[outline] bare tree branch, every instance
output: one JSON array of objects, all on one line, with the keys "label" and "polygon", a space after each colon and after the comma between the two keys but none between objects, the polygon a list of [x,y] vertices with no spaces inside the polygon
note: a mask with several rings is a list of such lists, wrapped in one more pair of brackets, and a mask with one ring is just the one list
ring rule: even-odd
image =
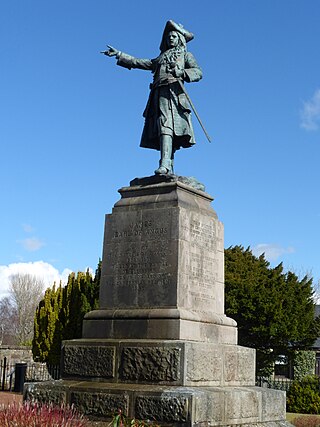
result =
[{"label": "bare tree branch", "polygon": [[36,308],[43,295],[44,287],[44,281],[36,276],[18,273],[10,276],[9,278],[10,286],[9,288],[10,292],[10,296],[8,299],[10,303],[16,310],[17,324],[16,336],[19,344],[24,345],[31,342],[33,335],[33,327]]},{"label": "bare tree branch", "polygon": [[18,328],[18,317],[16,308],[9,297],[5,297],[0,300],[0,343],[3,344],[10,345],[18,344],[17,340]]}]

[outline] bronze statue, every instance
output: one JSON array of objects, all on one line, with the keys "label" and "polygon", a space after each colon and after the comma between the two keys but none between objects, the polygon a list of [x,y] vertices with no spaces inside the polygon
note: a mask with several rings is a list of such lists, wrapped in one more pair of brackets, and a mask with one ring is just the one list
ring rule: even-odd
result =
[{"label": "bronze statue", "polygon": [[[159,167],[154,174],[173,174],[173,167],[174,153],[182,147],[187,148],[193,146],[195,142],[190,113],[190,107],[194,108],[183,86],[183,82],[198,82],[202,77],[202,72],[192,54],[187,52],[186,45],[194,36],[180,25],[171,20],[166,23],[160,46],[160,55],[154,59],[139,59],[124,53],[108,45],[108,50],[101,52],[108,56],[116,56],[117,64],[128,69],[135,68],[150,70],[153,74],[153,82],[150,86],[151,92],[144,112],[145,122],[140,145],[142,147],[161,150],[161,157]],[[196,117],[200,120],[195,110]]]}]

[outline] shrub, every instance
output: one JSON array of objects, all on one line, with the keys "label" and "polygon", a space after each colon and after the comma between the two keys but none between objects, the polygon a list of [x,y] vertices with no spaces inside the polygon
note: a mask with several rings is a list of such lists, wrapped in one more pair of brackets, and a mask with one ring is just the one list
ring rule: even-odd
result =
[{"label": "shrub", "polygon": [[58,407],[50,405],[41,405],[37,403],[30,403],[29,402],[22,404],[14,404],[7,406],[0,407],[0,426],[7,427],[48,427],[46,426],[55,427],[89,427],[88,420],[76,412],[74,408],[66,407]]},{"label": "shrub", "polygon": [[315,376],[305,376],[302,380],[298,381],[294,381],[290,387],[287,393],[287,411],[295,413],[316,414],[320,414],[320,407],[319,378]]},{"label": "shrub", "polygon": [[158,425],[152,422],[148,421],[143,421],[132,418],[127,417],[120,409],[113,414],[112,422],[108,425],[111,427],[159,427]]},{"label": "shrub", "polygon": [[303,379],[306,376],[312,375],[314,372],[316,360],[316,353],[313,351],[304,351],[300,350],[298,351],[294,351],[294,364],[293,368],[294,372],[294,379],[299,380]]},{"label": "shrub", "polygon": [[319,427],[320,425],[320,417],[315,415],[306,416],[301,416],[297,417],[292,420],[292,424],[296,427]]}]

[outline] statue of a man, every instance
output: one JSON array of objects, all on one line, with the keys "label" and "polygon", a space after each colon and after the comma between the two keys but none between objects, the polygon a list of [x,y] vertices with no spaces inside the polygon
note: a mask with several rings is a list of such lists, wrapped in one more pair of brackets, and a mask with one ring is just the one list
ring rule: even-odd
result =
[{"label": "statue of a man", "polygon": [[141,147],[160,150],[161,156],[159,168],[155,170],[155,174],[173,174],[174,153],[182,147],[187,148],[195,145],[194,134],[190,114],[190,106],[183,88],[183,82],[198,82],[202,77],[202,72],[192,54],[187,52],[186,45],[194,36],[180,25],[171,20],[166,23],[160,46],[160,55],[154,59],[139,59],[124,53],[110,46],[108,51],[102,52],[108,56],[116,56],[117,64],[128,69],[135,68],[150,70],[153,74],[153,82],[150,86],[151,90],[147,104],[144,112],[145,122],[140,145]]}]

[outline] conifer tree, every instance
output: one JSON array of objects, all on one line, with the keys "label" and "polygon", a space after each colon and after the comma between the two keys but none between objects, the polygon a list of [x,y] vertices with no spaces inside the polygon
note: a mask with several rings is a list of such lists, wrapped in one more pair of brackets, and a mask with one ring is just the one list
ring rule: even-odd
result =
[{"label": "conifer tree", "polygon": [[292,272],[284,273],[282,263],[272,269],[263,255],[255,257],[249,248],[245,249],[241,246],[234,246],[225,250],[225,284],[226,314],[237,321],[239,334],[239,345],[256,348],[257,375],[268,375],[272,369],[273,363],[279,355],[290,355],[293,350],[310,348],[319,333],[318,321],[314,319],[314,308],[312,284],[312,279],[305,277],[301,280]]},{"label": "conifer tree", "polygon": [[36,311],[34,325],[33,351],[33,355],[36,360],[44,361],[48,359],[50,351],[51,351],[56,337],[56,331],[58,322],[59,310],[58,298],[59,290],[61,290],[61,286],[56,290],[55,284],[52,289],[48,288],[45,292],[44,297],[40,302]]},{"label": "conifer tree", "polygon": [[54,285],[52,289],[47,289],[43,298],[40,302],[36,311],[34,326],[33,353],[35,359],[50,364],[59,364],[60,358],[62,340],[80,338],[82,330],[82,322],[85,314],[89,311],[98,308],[98,302],[99,290],[101,271],[101,260],[99,262],[94,279],[88,269],[86,272],[70,273],[67,284],[64,288],[61,284],[58,288]]}]

